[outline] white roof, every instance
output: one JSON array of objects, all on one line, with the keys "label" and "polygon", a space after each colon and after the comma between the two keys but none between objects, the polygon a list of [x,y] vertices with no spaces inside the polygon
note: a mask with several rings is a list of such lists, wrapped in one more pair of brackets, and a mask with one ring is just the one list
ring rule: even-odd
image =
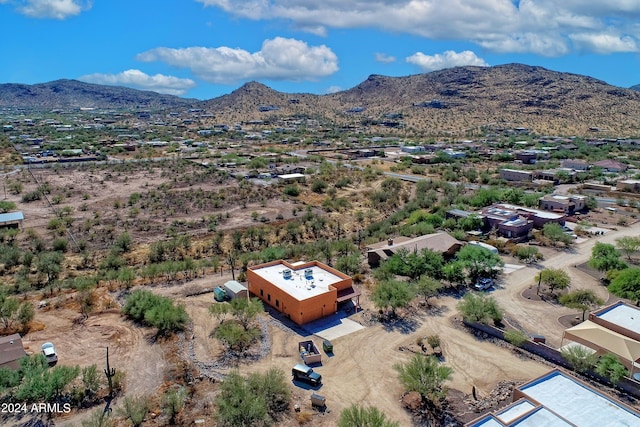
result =
[{"label": "white roof", "polygon": [[622,327],[630,331],[640,334],[640,309],[624,304],[617,304],[608,309],[595,315],[599,318]]},{"label": "white roof", "polygon": [[[622,426],[635,426],[640,425],[640,416],[625,408],[616,402],[593,390],[588,388],[560,372],[554,372],[519,389],[528,397],[536,401],[554,413],[573,424],[581,427]],[[567,425],[557,420],[557,423],[517,424],[518,425],[554,426],[559,425]]]},{"label": "white roof", "polygon": [[305,178],[305,175],[300,173],[292,173],[290,174],[286,174],[278,175],[278,178],[286,180],[287,179]]},{"label": "white roof", "polygon": [[[293,272],[290,279],[283,278],[283,271],[289,268],[283,264],[276,264],[252,270],[256,274],[265,279],[291,296],[300,301],[329,292],[329,286],[345,279],[336,275],[317,266],[289,269]],[[305,270],[311,269],[313,278],[309,280],[305,278]]]},{"label": "white roof", "polygon": [[523,399],[510,406],[502,412],[498,413],[496,417],[506,424],[510,423],[510,422],[524,414],[534,409],[535,407],[533,404],[525,399]]},{"label": "white roof", "polygon": [[562,214],[558,214],[548,211],[539,210],[516,205],[502,203],[499,205],[507,209],[518,210],[524,211],[532,213],[541,218],[554,219],[559,219],[565,216]]}]

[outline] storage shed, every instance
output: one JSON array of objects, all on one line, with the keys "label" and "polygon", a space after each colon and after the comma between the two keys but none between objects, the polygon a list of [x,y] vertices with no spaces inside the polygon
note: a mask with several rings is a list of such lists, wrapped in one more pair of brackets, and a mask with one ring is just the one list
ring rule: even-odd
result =
[{"label": "storage shed", "polygon": [[0,214],[0,228],[21,228],[24,221],[24,217],[23,212],[20,211],[16,212],[12,212]]},{"label": "storage shed", "polygon": [[224,283],[223,287],[229,299],[240,298],[248,298],[248,289],[243,285],[237,281],[233,280]]}]

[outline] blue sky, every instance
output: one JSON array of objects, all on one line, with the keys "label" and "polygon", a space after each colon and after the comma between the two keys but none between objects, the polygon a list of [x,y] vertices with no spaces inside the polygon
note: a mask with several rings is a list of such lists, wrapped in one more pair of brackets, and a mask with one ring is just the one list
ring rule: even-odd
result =
[{"label": "blue sky", "polygon": [[404,76],[461,65],[490,66],[516,62],[595,77],[613,85],[627,87],[640,83],[640,0],[399,0],[0,0],[0,44],[3,54],[0,70],[0,83],[40,83],[66,78],[101,84],[119,85],[201,99],[209,99],[232,91],[248,81],[259,81],[279,91],[323,94],[351,88],[373,74]]}]

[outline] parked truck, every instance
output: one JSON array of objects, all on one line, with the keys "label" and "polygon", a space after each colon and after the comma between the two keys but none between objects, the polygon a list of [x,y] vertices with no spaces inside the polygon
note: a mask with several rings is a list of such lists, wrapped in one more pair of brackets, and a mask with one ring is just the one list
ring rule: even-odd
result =
[{"label": "parked truck", "polygon": [[319,373],[314,372],[312,368],[307,366],[303,364],[296,364],[292,369],[292,375],[294,380],[307,382],[309,384],[315,387],[320,385],[322,381],[322,377]]},{"label": "parked truck", "polygon": [[316,363],[321,363],[321,354],[318,348],[312,340],[306,340],[298,343],[299,352],[304,363],[308,365]]}]

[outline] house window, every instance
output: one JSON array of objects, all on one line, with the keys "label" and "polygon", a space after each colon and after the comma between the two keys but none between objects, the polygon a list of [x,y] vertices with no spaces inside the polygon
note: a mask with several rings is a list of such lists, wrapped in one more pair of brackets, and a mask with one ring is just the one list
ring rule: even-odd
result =
[{"label": "house window", "polygon": [[260,289],[260,296],[263,297],[264,296],[263,289]]},{"label": "house window", "polygon": [[267,298],[270,303],[271,300],[271,296],[272,295],[268,294]]},{"label": "house window", "polygon": [[276,307],[279,307],[279,301],[280,300],[276,299]]}]

